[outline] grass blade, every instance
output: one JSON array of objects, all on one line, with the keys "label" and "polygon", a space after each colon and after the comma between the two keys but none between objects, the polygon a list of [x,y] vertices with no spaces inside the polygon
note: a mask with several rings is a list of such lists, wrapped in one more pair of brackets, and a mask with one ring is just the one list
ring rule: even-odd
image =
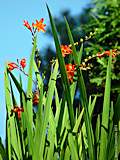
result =
[{"label": "grass blade", "polygon": [[70,121],[71,128],[73,128],[74,124],[74,112],[71,99],[70,90],[69,84],[66,73],[65,64],[64,59],[61,52],[60,44],[58,38],[56,29],[55,24],[49,9],[47,5],[47,7],[48,11],[51,25],[53,35],[56,48],[57,55],[60,67],[61,76],[63,87],[64,90],[66,94],[65,94],[68,105],[68,109]]},{"label": "grass blade", "polygon": [[52,103],[52,99],[54,94],[54,90],[56,82],[57,75],[58,71],[58,61],[56,60],[55,66],[53,72],[52,71],[50,79],[49,81],[47,94],[44,113],[44,119],[41,127],[40,134],[36,139],[37,143],[36,141],[37,146],[35,151],[34,149],[34,153],[33,158],[35,160],[39,159],[38,158],[42,160],[43,159],[43,155],[45,144],[46,130],[48,125],[49,115],[50,108]]},{"label": "grass blade", "polygon": [[[84,106],[84,118],[86,129],[87,136],[88,142],[88,147],[89,145],[88,149],[89,155],[90,160],[93,160],[95,156],[94,147],[94,141],[92,127],[89,115],[88,108],[88,102],[87,97],[86,90],[85,86],[84,81],[81,70],[79,69],[77,70],[78,76],[78,86],[80,90],[80,91],[81,98],[80,96],[81,103],[83,108]],[[74,61],[75,64],[79,66],[80,66],[80,61],[78,57],[74,43],[74,42],[70,28],[68,23],[66,19],[65,17],[65,20],[67,29],[70,42],[72,46]]]},{"label": "grass blade", "polygon": [[114,107],[114,123],[117,124],[118,124],[118,123],[120,119],[120,93],[117,98],[117,101]]},{"label": "grass blade", "polygon": [[29,122],[31,125],[31,132],[32,132],[33,118],[33,112],[32,97],[32,80],[33,82],[32,77],[33,69],[34,57],[36,49],[36,37],[34,40],[34,43],[32,51],[30,58],[29,70],[28,75],[28,81],[27,94],[27,98],[29,98],[29,100],[27,100],[27,109]]},{"label": "grass blade", "polygon": [[108,125],[109,119],[110,103],[110,96],[111,80],[111,68],[112,56],[110,56],[108,62],[107,70],[106,81],[105,87],[104,100],[103,105],[102,120],[101,129],[100,144],[100,151],[99,160],[107,159],[108,156],[106,150],[107,152],[108,134]]},{"label": "grass blade", "polygon": [[68,137],[68,141],[70,149],[72,159],[75,160],[79,160],[78,153],[77,154],[77,149],[74,139],[73,135],[70,133],[69,133]]},{"label": "grass blade", "polygon": [[6,102],[7,118],[7,128],[8,126],[7,130],[8,146],[7,150],[8,148],[9,159],[13,159],[12,158],[13,149],[18,159],[21,159],[20,153],[21,153],[19,149],[20,149],[20,146],[18,144],[17,130],[16,125],[16,121],[13,114],[12,118],[10,115],[11,115],[11,110],[13,107],[11,96],[11,91],[10,87],[9,80],[7,72],[7,70],[6,68],[4,80],[5,84],[5,96]]}]

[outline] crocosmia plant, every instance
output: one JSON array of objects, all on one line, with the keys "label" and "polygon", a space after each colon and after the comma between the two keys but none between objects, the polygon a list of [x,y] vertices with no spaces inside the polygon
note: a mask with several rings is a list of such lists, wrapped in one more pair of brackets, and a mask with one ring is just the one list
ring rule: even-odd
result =
[{"label": "crocosmia plant", "polygon": [[[112,79],[111,80],[112,70],[120,53],[119,49],[113,48],[107,50],[101,47],[95,54],[85,56],[84,51],[85,53],[84,47],[87,42],[98,34],[96,29],[88,35],[82,38],[77,42],[74,41],[70,26],[66,18],[65,17],[66,31],[70,41],[66,44],[61,44],[59,38],[54,20],[47,5],[48,13],[55,46],[55,56],[50,63],[51,68],[50,71],[50,76],[46,82],[46,75],[44,70],[40,70],[42,61],[39,56],[37,45],[38,40],[37,35],[42,32],[41,36],[45,35],[47,30],[44,18],[37,20],[31,24],[26,20],[23,21],[24,29],[31,32],[32,40],[31,44],[32,46],[32,51],[29,58],[30,58],[29,65],[27,58],[17,59],[16,62],[8,62],[5,67],[4,75],[6,110],[7,114],[6,119],[6,140],[5,153],[4,155],[0,147],[0,155],[3,159],[10,160],[87,160],[118,160],[120,152],[120,134],[119,130],[120,108],[120,97],[119,93],[116,100],[112,101],[111,97]],[[104,60],[107,63],[104,65],[105,73],[105,78],[103,86],[104,90],[102,96],[103,100],[99,107],[101,111],[97,112],[98,100],[101,95],[99,93],[91,94],[87,91],[90,89],[86,87],[89,81],[89,79],[84,76],[87,73],[91,73],[92,69],[96,67],[97,61],[102,65]],[[27,89],[24,88],[24,78],[27,82]],[[19,94],[17,97],[14,88],[16,88]],[[20,75],[18,78],[15,71],[14,70],[18,71]],[[26,67],[26,66],[28,66],[28,72]],[[20,103],[17,102],[19,98]],[[77,97],[77,103],[75,102]]]}]

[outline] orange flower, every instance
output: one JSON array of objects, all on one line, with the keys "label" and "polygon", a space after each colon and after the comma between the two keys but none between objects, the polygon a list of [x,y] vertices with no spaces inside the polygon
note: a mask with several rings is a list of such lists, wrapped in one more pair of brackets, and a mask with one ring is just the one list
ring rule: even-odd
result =
[{"label": "orange flower", "polygon": [[61,45],[61,51],[64,58],[66,55],[73,53],[72,52],[72,51],[68,45]]},{"label": "orange flower", "polygon": [[112,57],[116,57],[117,53],[116,55],[117,52],[117,49],[113,49],[112,52]]},{"label": "orange flower", "polygon": [[[116,57],[116,51],[118,50],[112,50],[112,57]],[[104,52],[105,55],[110,56],[110,50],[108,50]]]},{"label": "orange flower", "polygon": [[22,60],[21,58],[20,64],[23,69],[26,67],[26,59],[24,57]]},{"label": "orange flower", "polygon": [[44,29],[46,25],[47,24],[43,24],[44,20],[45,19],[41,18],[40,21],[36,20],[36,24],[33,23],[32,26],[36,28],[37,28],[38,32],[41,31],[45,32],[45,29]]},{"label": "orange flower", "polygon": [[14,109],[11,110],[11,116],[13,113],[17,113],[18,118],[20,121],[21,117],[21,112],[24,112],[24,109],[20,107],[16,106],[15,105]]},{"label": "orange flower", "polygon": [[[98,52],[97,55],[97,57],[101,58],[105,56],[106,54],[106,56],[110,56],[110,50],[107,50],[102,53]],[[114,49],[116,50],[112,50],[112,56],[113,58],[116,57],[116,51],[118,50]]]},{"label": "orange flower", "polygon": [[27,22],[29,21],[24,20],[24,24],[22,24],[32,32],[32,29],[29,23]]},{"label": "orange flower", "polygon": [[105,55],[110,56],[110,51],[108,50],[104,52]]},{"label": "orange flower", "polygon": [[11,71],[16,68],[18,68],[18,65],[16,63],[12,62],[13,63],[8,63],[8,70]]},{"label": "orange flower", "polygon": [[66,64],[66,66],[67,76],[70,83],[74,82],[73,81],[74,73],[76,69],[75,70],[75,65],[71,64]]}]

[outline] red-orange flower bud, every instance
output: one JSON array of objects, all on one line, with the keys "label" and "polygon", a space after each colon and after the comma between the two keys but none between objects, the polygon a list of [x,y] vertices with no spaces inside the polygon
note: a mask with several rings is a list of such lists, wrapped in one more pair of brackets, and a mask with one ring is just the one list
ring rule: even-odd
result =
[{"label": "red-orange flower bud", "polygon": [[110,51],[108,50],[104,52],[105,55],[110,56]]},{"label": "red-orange flower bud", "polygon": [[26,59],[24,57],[22,60],[21,58],[20,64],[23,69],[26,67]]},{"label": "red-orange flower bud", "polygon": [[100,58],[104,57],[104,53],[102,53],[98,52],[97,55],[98,58]]},{"label": "red-orange flower bud", "polygon": [[34,106],[38,105],[39,101],[39,91],[35,91],[33,95],[33,104]]},{"label": "red-orange flower bud", "polygon": [[8,63],[8,70],[11,71],[15,69],[16,68],[18,68],[18,65],[16,63],[12,62],[10,63]]},{"label": "red-orange flower bud", "polygon": [[32,29],[29,23],[27,22],[29,21],[24,20],[24,24],[22,24],[32,32]]},{"label": "red-orange flower bud", "polygon": [[16,106],[11,110],[12,115],[13,113],[17,113],[18,118],[20,121],[21,117],[21,112],[24,112],[24,109],[20,107]]}]

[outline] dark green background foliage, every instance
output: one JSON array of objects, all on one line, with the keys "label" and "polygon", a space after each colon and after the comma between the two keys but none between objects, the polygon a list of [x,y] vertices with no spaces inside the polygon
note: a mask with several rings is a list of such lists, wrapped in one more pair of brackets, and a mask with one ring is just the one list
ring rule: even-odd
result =
[{"label": "dark green background foliage", "polygon": [[[70,15],[70,11],[66,11],[62,12],[60,17],[55,17],[55,20],[61,44],[69,44],[69,42],[65,25],[64,16],[66,17],[70,25],[72,33],[73,33],[74,41],[80,41],[80,38],[85,38],[85,36],[89,36],[90,32],[94,32],[97,29],[96,35],[87,41],[84,42],[84,50],[83,59],[91,55],[98,54],[96,53],[100,52],[100,48],[103,48],[103,52],[105,50],[115,49],[120,50],[120,28],[119,30],[120,22],[120,9],[119,11],[120,5],[120,1],[116,0],[117,1],[111,0],[112,1],[106,0],[107,1],[99,0],[93,0],[83,11],[83,12],[78,15],[74,16]],[[89,88],[88,93],[91,94],[98,94],[102,95],[104,89],[106,72],[107,62],[108,57],[104,57],[106,58],[99,59],[95,59],[89,62],[93,64],[93,65],[92,69],[83,73],[85,77],[86,83],[87,88]],[[114,64],[112,68],[112,94],[112,100],[116,99],[116,94],[118,93],[119,89],[119,84],[120,72],[119,66],[120,56],[118,55],[114,60]],[[49,77],[49,68],[50,63],[49,63],[56,54],[54,50],[49,46],[45,49],[44,58],[44,62],[42,58],[42,65],[41,70],[46,69],[46,78]],[[47,32],[48,36],[52,36],[52,34],[50,29],[49,26]],[[59,81],[58,84],[60,83]]]}]

